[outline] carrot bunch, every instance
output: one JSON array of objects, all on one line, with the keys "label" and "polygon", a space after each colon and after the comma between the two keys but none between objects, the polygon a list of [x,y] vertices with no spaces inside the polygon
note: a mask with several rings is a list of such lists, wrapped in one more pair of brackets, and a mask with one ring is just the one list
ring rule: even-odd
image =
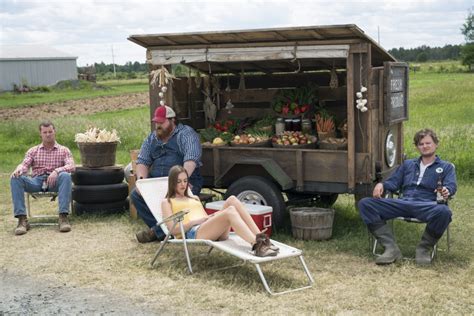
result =
[{"label": "carrot bunch", "polygon": [[329,116],[328,117],[324,117],[322,116],[318,113],[317,115],[316,113],[316,123],[317,131],[322,132],[330,132],[335,130],[335,126],[333,118]]}]

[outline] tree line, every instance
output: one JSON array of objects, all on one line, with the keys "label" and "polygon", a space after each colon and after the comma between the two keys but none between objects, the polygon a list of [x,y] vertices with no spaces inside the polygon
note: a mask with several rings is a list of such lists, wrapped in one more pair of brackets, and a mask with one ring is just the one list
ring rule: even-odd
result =
[{"label": "tree line", "polygon": [[462,45],[446,45],[443,47],[431,47],[424,45],[414,48],[406,49],[402,47],[390,49],[388,52],[398,60],[408,62],[421,62],[443,60],[458,60],[460,57],[461,49]]}]

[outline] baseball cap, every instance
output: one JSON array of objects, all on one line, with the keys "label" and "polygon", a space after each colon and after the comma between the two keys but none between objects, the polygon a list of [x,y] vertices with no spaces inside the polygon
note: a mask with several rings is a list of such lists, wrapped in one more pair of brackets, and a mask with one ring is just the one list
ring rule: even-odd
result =
[{"label": "baseball cap", "polygon": [[153,117],[152,121],[158,123],[162,123],[166,121],[166,119],[176,117],[176,114],[172,108],[168,106],[164,105],[157,108],[156,109],[154,113],[154,117]]}]

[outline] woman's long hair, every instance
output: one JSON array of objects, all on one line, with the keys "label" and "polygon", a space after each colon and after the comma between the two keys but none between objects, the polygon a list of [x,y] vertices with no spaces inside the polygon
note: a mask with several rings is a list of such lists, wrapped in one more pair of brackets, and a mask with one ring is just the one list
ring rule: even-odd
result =
[{"label": "woman's long hair", "polygon": [[167,200],[170,202],[170,199],[175,197],[176,195],[176,188],[179,174],[183,173],[184,172],[188,178],[188,183],[185,191],[184,194],[186,197],[190,197],[188,194],[189,179],[189,175],[184,167],[179,165],[175,165],[170,169],[168,177],[168,191],[166,195]]}]

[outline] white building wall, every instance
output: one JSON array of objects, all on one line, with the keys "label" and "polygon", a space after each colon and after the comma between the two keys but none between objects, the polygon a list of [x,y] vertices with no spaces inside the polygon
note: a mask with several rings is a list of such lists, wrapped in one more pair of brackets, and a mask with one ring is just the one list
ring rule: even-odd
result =
[{"label": "white building wall", "polygon": [[77,73],[76,58],[71,59],[52,59],[30,60],[16,60],[0,59],[0,90],[7,91],[13,90],[13,84],[21,85],[24,81],[28,86],[43,86],[52,85],[62,80],[77,79]]}]

